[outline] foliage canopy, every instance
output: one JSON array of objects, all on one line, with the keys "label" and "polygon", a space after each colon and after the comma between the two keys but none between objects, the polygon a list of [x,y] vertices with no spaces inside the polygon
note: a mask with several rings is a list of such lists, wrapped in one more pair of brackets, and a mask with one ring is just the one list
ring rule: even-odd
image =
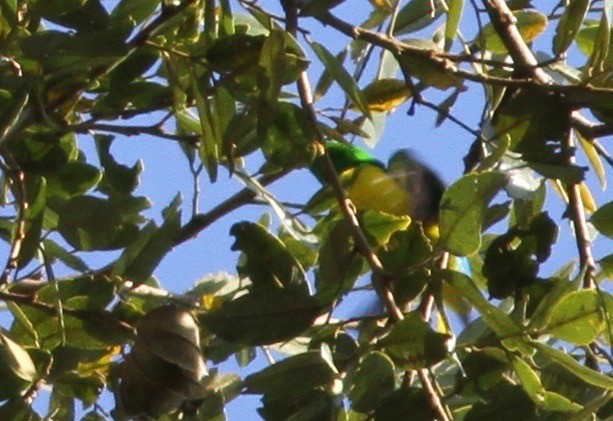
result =
[{"label": "foliage canopy", "polygon": [[[591,242],[596,235],[612,238],[613,204],[595,202],[585,175],[589,169],[606,189],[606,168],[613,160],[603,145],[613,134],[613,0],[571,0],[541,11],[525,0],[294,1],[122,0],[105,4],[100,0],[0,0],[0,163],[3,213],[0,234],[7,247],[0,292],[10,320],[0,332],[0,419],[76,419],[85,407],[85,420],[146,416],[162,419],[223,420],[226,403],[247,394],[262,395],[259,415],[266,419],[390,420],[395,419],[604,419],[613,416],[611,254],[597,260]],[[467,131],[474,142],[466,145],[465,172],[443,192],[434,232],[414,217],[352,207],[347,198],[346,177],[337,173],[324,144],[360,140],[374,148],[388,116],[406,102],[411,116],[424,107],[437,112],[437,126],[449,121]],[[160,223],[144,215],[155,205],[138,191],[143,164],[125,165],[112,147],[116,137],[148,135],[180,146],[194,179],[215,183],[223,169],[247,186],[206,212],[183,204],[180,194],[162,209]],[[235,222],[230,232],[239,255],[235,275],[206,276],[182,295],[171,294],[154,277],[156,267],[167,254],[236,209],[255,202],[267,204],[274,218]],[[316,161],[321,164],[325,198],[296,209],[267,190],[268,185]],[[559,194],[576,239],[576,254],[559,270],[546,276],[538,271],[551,255],[561,226],[546,207],[545,194]],[[341,302],[368,288],[381,304],[378,313],[346,318],[335,312]],[[454,103],[476,89],[482,91],[482,117],[476,122],[455,116]],[[338,53],[317,33],[323,25],[347,42]],[[50,404],[42,415],[34,409],[38,390],[50,390]],[[248,374],[241,376],[218,364],[235,357]],[[83,142],[94,140],[97,157],[85,157]],[[257,351],[271,358],[265,367],[252,363]],[[89,256],[102,252],[105,260],[92,268]],[[112,391],[114,403],[103,402],[103,390]],[[253,162],[263,163],[255,172],[247,170]],[[358,2],[364,16],[350,12]]]}]

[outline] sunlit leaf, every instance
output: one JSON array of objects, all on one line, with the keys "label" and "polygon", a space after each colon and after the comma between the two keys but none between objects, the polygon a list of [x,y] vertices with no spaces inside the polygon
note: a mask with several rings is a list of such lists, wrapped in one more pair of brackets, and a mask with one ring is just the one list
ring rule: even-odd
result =
[{"label": "sunlit leaf", "polygon": [[377,112],[391,112],[398,106],[407,100],[411,96],[411,92],[404,81],[397,79],[379,79],[366,86],[363,90],[364,97],[370,109]]},{"label": "sunlit leaf", "polygon": [[454,87],[459,87],[463,85],[463,79],[453,73],[453,66],[448,66],[440,61],[436,60],[432,57],[430,52],[441,52],[440,47],[432,41],[427,39],[409,39],[402,42],[413,48],[423,50],[423,53],[418,53],[413,51],[407,50],[398,56],[398,61],[401,67],[410,75],[415,77],[428,85],[444,90]]},{"label": "sunlit leaf", "polygon": [[534,352],[530,347],[522,333],[522,328],[518,325],[501,309],[490,304],[481,293],[469,277],[461,273],[449,270],[443,270],[434,274],[439,277],[444,281],[449,283],[452,287],[460,291],[463,297],[467,299],[479,312],[483,319],[496,334],[506,339],[501,340],[505,347],[511,350],[517,350],[526,355],[532,355]]},{"label": "sunlit leaf", "polygon": [[436,20],[439,16],[443,14],[445,10],[445,6],[441,3],[428,0],[411,0],[405,5],[400,10],[397,17],[394,35],[399,35],[417,31],[429,25]]},{"label": "sunlit leaf", "polygon": [[601,300],[597,291],[593,290],[579,290],[571,293],[563,297],[555,306],[549,315],[549,320],[545,329],[558,338],[577,345],[587,345],[593,342],[596,337],[601,333],[605,325]]},{"label": "sunlit leaf", "polygon": [[[517,27],[525,42],[530,43],[540,35],[546,29],[548,22],[547,16],[535,10],[528,9],[518,11],[514,13]],[[482,48],[494,53],[507,53],[506,47],[502,40],[498,35],[492,23],[488,23],[482,29],[475,39],[477,44]]]},{"label": "sunlit leaf", "polygon": [[456,36],[457,31],[461,20],[462,14],[464,7],[464,0],[451,0],[448,4],[447,18],[445,26],[445,50],[448,51],[451,47],[453,41]]},{"label": "sunlit leaf", "polygon": [[613,379],[606,375],[593,370],[583,365],[570,355],[562,350],[552,348],[547,345],[539,343],[532,344],[537,348],[539,352],[559,365],[573,375],[579,378],[589,384],[605,389],[613,390]]},{"label": "sunlit leaf", "polygon": [[590,220],[599,231],[608,237],[613,238],[613,202],[608,202],[600,207],[591,217]]},{"label": "sunlit leaf", "polygon": [[512,359],[513,366],[520,379],[524,389],[536,405],[546,410],[568,412],[578,412],[583,406],[573,402],[560,394],[545,390],[537,373],[522,359],[516,357]]},{"label": "sunlit leaf", "polygon": [[593,143],[590,139],[585,138],[580,132],[576,132],[577,136],[584,151],[587,157],[591,164],[592,168],[597,176],[603,190],[605,190],[607,186],[607,181],[604,167],[601,159]]},{"label": "sunlit leaf", "polygon": [[589,0],[573,0],[568,3],[561,18],[560,18],[556,29],[556,33],[553,40],[553,51],[556,56],[566,51],[576,36],[579,30],[589,8],[590,2]]},{"label": "sunlit leaf", "polygon": [[481,230],[484,214],[489,203],[504,185],[506,178],[504,174],[491,172],[493,173],[470,174],[465,176],[450,186],[444,194],[441,202],[440,223],[440,236],[439,245],[447,249],[454,254],[460,256],[470,255],[479,249],[481,241]]}]

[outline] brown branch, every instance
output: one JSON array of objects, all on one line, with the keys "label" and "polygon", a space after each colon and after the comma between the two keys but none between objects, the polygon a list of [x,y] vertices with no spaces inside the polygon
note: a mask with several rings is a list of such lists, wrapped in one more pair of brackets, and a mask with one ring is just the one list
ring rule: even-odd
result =
[{"label": "brown branch", "polygon": [[62,129],[73,132],[80,133],[87,133],[90,131],[100,131],[120,134],[126,136],[136,136],[144,134],[180,142],[184,142],[196,146],[200,137],[197,135],[179,135],[165,132],[159,125],[141,126],[127,126],[99,123],[91,122],[85,122],[79,124],[66,126]]},{"label": "brown branch", "polygon": [[[585,271],[583,281],[583,288],[592,288],[595,286],[594,275],[596,269],[596,265],[592,254],[590,237],[583,202],[581,196],[580,183],[574,183],[567,187],[569,202],[569,211],[574,230],[578,250],[581,269]],[[569,130],[564,139],[564,149],[568,151],[566,161],[569,166],[575,164],[573,133]]]},{"label": "brown branch", "polygon": [[[77,310],[64,307],[63,310],[64,314],[71,316],[98,326],[105,326],[122,332],[130,335],[135,333],[135,328],[131,325],[123,321],[116,318],[112,313],[105,310],[96,311],[94,310]],[[57,315],[57,308],[50,304],[38,301],[31,295],[18,294],[5,292],[0,292],[0,300],[13,302],[19,304],[28,306],[44,312],[53,316]]]},{"label": "brown branch", "polygon": [[[175,240],[175,245],[179,245],[194,237],[209,226],[218,219],[222,217],[244,205],[249,203],[254,200],[257,194],[252,190],[248,188],[244,188],[236,194],[222,202],[204,214],[198,214],[193,216],[190,221],[183,226],[180,233]],[[286,175],[287,171],[262,176],[258,181],[261,185],[266,186]]]},{"label": "brown branch", "polygon": [[[512,78],[495,77],[479,73],[475,73],[458,68],[454,63],[466,61],[466,54],[454,55],[438,51],[418,48],[407,44],[395,38],[354,25],[340,19],[327,12],[315,16],[322,24],[330,26],[350,37],[356,39],[361,39],[385,49],[396,55],[407,53],[418,55],[428,58],[432,63],[438,65],[441,70],[473,82],[495,86],[503,86],[513,88],[537,89],[543,91],[557,93],[566,97],[569,104],[578,107],[596,101],[613,101],[613,89],[596,87],[588,85],[566,85],[556,84],[542,68],[543,63],[538,62],[524,42],[516,27],[504,12],[502,14],[508,23],[501,23],[501,27],[507,32],[514,32],[510,37],[515,41],[518,36],[525,48],[521,48],[513,53],[512,58],[523,60],[515,63],[517,69],[521,71]],[[573,113],[571,118],[573,123],[578,129],[587,130],[594,136],[601,137],[613,134],[613,126],[605,124],[586,123],[586,118],[578,118],[579,113]],[[501,0],[495,2],[505,4]],[[496,16],[502,15],[498,12]]]},{"label": "brown branch", "polygon": [[[394,321],[403,320],[403,313],[396,303],[389,284],[389,277],[378,257],[371,247],[360,225],[353,205],[346,194],[330,157],[325,147],[325,139],[319,128],[316,115],[313,106],[313,97],[307,73],[303,71],[296,82],[302,106],[306,112],[311,125],[317,133],[317,140],[320,146],[319,151],[323,158],[325,175],[331,186],[342,213],[349,224],[358,252],[368,263],[372,271],[372,282],[376,292],[385,305],[390,317]],[[293,0],[281,0],[286,16],[286,30],[295,36],[298,27],[297,10],[297,2]]]},{"label": "brown branch", "polygon": [[[543,69],[536,67],[537,59],[524,41],[517,27],[515,18],[508,6],[503,0],[484,0],[484,4],[496,31],[500,36],[515,64],[519,66],[525,74],[540,84],[551,86],[552,79]],[[594,285],[593,275],[596,267],[591,251],[591,247],[584,208],[580,192],[580,183],[568,185],[569,209],[575,233],[579,255],[581,268],[585,271],[583,286],[591,289]],[[569,129],[563,141],[563,147],[567,156],[566,164],[573,165],[575,161],[572,133]],[[571,113],[571,126],[579,127],[578,131],[585,130],[584,117],[575,111]]]},{"label": "brown branch", "polygon": [[[313,107],[313,102],[310,85],[306,72],[302,72],[297,83],[302,106],[306,111],[313,127],[317,130],[319,143],[321,147],[320,151],[324,159],[324,169],[328,178],[345,219],[349,222],[358,251],[367,261],[372,271],[372,283],[377,294],[386,307],[391,322],[397,322],[403,320],[404,316],[396,302],[389,283],[389,277],[378,257],[369,244],[357,218],[354,207],[348,198],[343,188],[330,157],[326,150],[324,137],[319,131],[316,117]],[[431,377],[428,369],[419,369],[417,372],[425,392],[429,399],[431,406],[441,421],[450,421],[452,417],[449,409],[442,401],[437,389],[436,380]],[[297,8],[295,0],[281,0],[287,17],[287,30],[294,35],[297,25]]]}]

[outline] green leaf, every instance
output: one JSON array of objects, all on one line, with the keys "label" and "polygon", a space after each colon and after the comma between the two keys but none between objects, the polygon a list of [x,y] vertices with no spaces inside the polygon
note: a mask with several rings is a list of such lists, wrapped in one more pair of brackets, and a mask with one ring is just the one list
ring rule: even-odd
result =
[{"label": "green leaf", "polygon": [[[78,196],[71,199],[61,206],[58,212],[59,216],[58,230],[70,245],[79,250],[103,250],[121,247],[116,241],[127,227],[121,221],[122,216],[119,212],[109,201],[91,196]],[[121,242],[132,240],[127,238]]]},{"label": "green leaf", "polygon": [[442,3],[434,2],[427,0],[411,0],[399,11],[394,30],[394,35],[396,36],[407,33],[414,32],[426,27],[436,20],[440,16],[445,12],[445,7]]},{"label": "green leaf", "polygon": [[222,129],[220,123],[220,116],[218,111],[204,94],[210,90],[210,86],[209,80],[198,77],[195,69],[190,66],[192,93],[196,101],[196,107],[198,114],[201,130],[201,138],[199,144],[199,149],[200,157],[206,168],[211,182],[215,182],[217,178],[217,169],[222,143]]},{"label": "green leaf", "polygon": [[613,379],[606,375],[593,370],[580,363],[570,355],[560,350],[552,348],[547,345],[536,342],[532,344],[541,354],[558,364],[570,373],[591,385],[605,389],[613,390]]},{"label": "green leaf", "polygon": [[431,58],[432,52],[442,52],[439,46],[429,39],[409,39],[402,42],[415,49],[423,50],[422,53],[406,50],[397,57],[400,65],[407,73],[428,85],[444,90],[454,87],[461,87],[463,84],[463,79],[453,73],[451,68],[446,66],[443,62]]},{"label": "green leaf", "polygon": [[371,118],[371,113],[363,93],[359,88],[355,80],[347,71],[339,60],[334,56],[322,45],[312,41],[311,46],[316,54],[323,64],[326,69],[339,84],[347,96],[351,101],[363,114],[369,118]]},{"label": "green leaf", "polygon": [[360,216],[361,225],[366,233],[374,239],[375,245],[382,246],[388,244],[392,235],[397,232],[406,230],[412,222],[409,216],[396,216],[366,209]]},{"label": "green leaf", "polygon": [[281,396],[270,394],[266,394],[262,399],[263,407],[258,408],[258,413],[263,419],[276,420],[334,420],[336,415],[338,408],[334,400],[335,396],[327,391],[320,388],[307,391],[297,396],[292,396],[290,400],[285,396]]},{"label": "green leaf", "polygon": [[436,419],[436,415],[432,411],[429,399],[422,388],[412,387],[401,387],[385,398],[375,411],[374,421],[407,420],[423,421]]},{"label": "green leaf", "polygon": [[206,59],[213,69],[222,73],[228,73],[244,71],[254,66],[258,63],[265,40],[267,36],[261,35],[254,36],[246,34],[237,33],[226,37],[219,38],[206,50]]},{"label": "green leaf", "polygon": [[354,285],[363,267],[364,261],[356,250],[351,228],[344,218],[336,221],[331,222],[332,226],[327,236],[323,238],[319,253],[318,266],[316,273],[316,280],[317,298],[323,303],[331,302],[345,293]]},{"label": "green leaf", "polygon": [[489,389],[480,393],[481,399],[472,405],[472,407],[465,416],[464,421],[479,421],[496,419],[498,421],[515,421],[519,419],[532,420],[538,419],[542,414],[537,412],[537,408],[521,386],[507,383],[508,382],[502,382]]},{"label": "green leaf", "polygon": [[593,290],[578,290],[566,295],[556,304],[549,315],[548,323],[544,329],[557,338],[579,346],[591,344],[599,334],[603,331],[605,324],[601,300],[597,291]]},{"label": "green leaf", "polygon": [[482,318],[487,324],[499,337],[503,338],[501,341],[504,346],[511,351],[518,350],[524,355],[530,356],[534,353],[530,346],[526,337],[522,333],[522,328],[518,325],[501,309],[490,304],[483,296],[479,290],[468,276],[459,272],[448,270],[434,272],[434,276],[448,283],[454,288],[458,290],[479,312]]},{"label": "green leaf", "polygon": [[277,103],[269,125],[264,128],[258,128],[264,135],[262,147],[267,162],[285,168],[291,168],[308,165],[313,159],[315,154],[313,143],[316,137],[316,133],[304,110],[293,103],[283,102]]},{"label": "green leaf", "polygon": [[412,94],[404,80],[389,78],[375,80],[363,89],[364,96],[370,110],[374,112],[392,112],[398,106],[410,98]]},{"label": "green leaf", "polygon": [[304,270],[296,259],[288,250],[281,240],[280,240],[261,225],[244,221],[234,224],[229,233],[237,239],[232,247],[233,251],[240,250],[244,253],[244,257],[238,268],[240,274],[245,277],[249,277],[253,284],[253,288],[288,287],[292,286],[307,289]]},{"label": "green leaf", "polygon": [[99,183],[103,175],[97,167],[78,161],[72,161],[63,166],[59,171],[46,177],[47,182],[48,196],[54,195],[62,197],[70,197],[83,194]]},{"label": "green leaf", "polygon": [[97,150],[101,165],[104,170],[104,175],[99,186],[99,190],[110,196],[117,195],[128,195],[134,191],[139,183],[139,177],[143,170],[143,164],[139,159],[131,168],[118,163],[110,152],[110,148],[113,140],[113,136],[97,135],[95,137]]},{"label": "green leaf", "polygon": [[139,234],[124,251],[113,267],[113,274],[122,276],[131,281],[137,286],[149,279],[155,269],[160,262],[175,245],[181,228],[181,214],[180,207],[182,199],[180,194],[177,194],[173,201],[163,212],[164,221],[160,227],[158,228],[153,221],[148,224],[141,230]]},{"label": "green leaf", "polygon": [[590,220],[598,230],[609,238],[613,238],[613,200],[603,205],[591,216]]},{"label": "green leaf", "polygon": [[443,334],[433,331],[427,323],[423,321],[419,312],[412,312],[407,314],[403,320],[395,324],[389,334],[379,341],[389,355],[400,365],[406,369],[412,369],[429,367],[445,358],[448,354],[446,343],[448,335]]},{"label": "green leaf", "polygon": [[588,139],[583,136],[579,131],[575,131],[576,134],[580,142],[582,148],[591,164],[592,168],[597,176],[603,190],[605,190],[607,186],[607,180],[604,167],[601,159],[595,147],[592,139]]},{"label": "green leaf", "polygon": [[463,11],[464,7],[464,0],[451,0],[448,4],[447,19],[445,25],[445,51],[449,51],[452,45],[453,41],[457,34]]},{"label": "green leaf", "polygon": [[568,4],[559,20],[553,40],[553,47],[552,49],[555,56],[558,56],[566,51],[575,38],[581,26],[589,8],[590,2],[589,0],[571,0]]},{"label": "green leaf", "polygon": [[[328,69],[324,69],[315,87],[313,95],[314,101],[316,101],[325,96],[334,81],[334,79],[332,75]],[[339,64],[342,66],[349,50],[343,48],[335,57]]]},{"label": "green leaf", "polygon": [[12,372],[16,376],[24,381],[31,382],[35,380],[37,375],[35,365],[27,351],[18,343],[13,340],[1,330],[0,333],[0,354],[2,361]]},{"label": "green leaf", "polygon": [[51,262],[53,262],[57,259],[69,267],[80,272],[86,272],[90,270],[89,266],[80,258],[76,255],[66,250],[54,241],[50,239],[45,239],[42,243],[46,258]]},{"label": "green leaf", "polygon": [[604,274],[610,278],[613,278],[613,254],[609,254],[598,261],[601,267]]},{"label": "green leaf", "polygon": [[113,10],[110,17],[114,24],[124,21],[128,21],[132,23],[132,25],[136,25],[142,22],[154,13],[159,3],[159,0],[121,0]]},{"label": "green leaf", "polygon": [[557,179],[568,184],[575,184],[584,181],[586,169],[575,165],[562,165],[548,164],[533,162],[528,162],[528,165],[536,171],[549,179]]},{"label": "green leaf", "polygon": [[578,32],[575,40],[579,48],[586,56],[590,57],[594,53],[599,31],[599,26],[598,21],[588,21],[583,28],[581,28]]},{"label": "green leaf", "polygon": [[34,2],[33,12],[57,24],[81,31],[94,31],[106,28],[110,23],[108,14],[102,5],[99,0],[39,0]]},{"label": "green leaf", "polygon": [[550,317],[549,315],[563,297],[579,288],[580,284],[580,277],[573,281],[572,282],[565,277],[554,277],[552,279],[553,285],[542,299],[534,311],[530,320],[529,327],[539,332],[545,326]]},{"label": "green leaf", "polygon": [[276,288],[266,289],[258,288],[232,301],[225,303],[221,308],[202,314],[199,318],[200,322],[208,329],[227,341],[247,345],[259,345],[279,342],[290,339],[298,335],[310,326],[323,307],[318,300],[302,292],[289,288]]},{"label": "green leaf", "polygon": [[471,174],[465,175],[449,187],[443,196],[441,203],[440,218],[440,237],[438,245],[443,248],[458,256],[464,256],[472,254],[478,250],[481,243],[481,230],[485,211],[489,203],[505,184],[506,176],[500,173],[490,172],[491,173]]},{"label": "green leaf", "polygon": [[[62,385],[56,384],[52,389],[49,405],[49,413],[58,419],[75,419],[75,408],[73,394],[74,390],[70,390]],[[79,384],[78,390],[82,391],[85,389],[83,384]],[[97,394],[91,403],[92,404],[96,400]]]},{"label": "green leaf", "polygon": [[299,396],[315,388],[329,386],[336,378],[338,372],[326,362],[319,351],[309,351],[288,358],[274,364],[257,373],[247,376],[243,382],[247,393],[263,394],[272,396],[287,397]]},{"label": "green leaf", "polygon": [[431,256],[433,249],[431,242],[425,233],[421,224],[417,222],[410,224],[407,230],[395,232],[391,237],[386,247],[379,251],[378,254],[386,270],[392,273],[401,273],[407,271],[407,269],[414,268]]},{"label": "green leaf", "polygon": [[46,203],[46,198],[47,186],[45,178],[34,176],[25,178],[24,183],[26,198],[20,198],[28,204],[23,216],[24,222],[23,232],[24,236],[18,257],[17,268],[24,268],[37,253],[39,249]]},{"label": "green leaf", "polygon": [[[547,16],[535,10],[527,9],[514,12],[517,27],[523,39],[526,43],[530,43],[535,39],[546,29],[548,22]],[[475,39],[478,46],[493,53],[503,54],[508,52],[502,40],[497,33],[492,23],[487,23],[482,29]]]},{"label": "green leaf", "polygon": [[381,352],[375,351],[366,355],[362,360],[353,378],[353,382],[349,391],[348,395],[352,403],[352,409],[360,412],[367,413],[375,409],[385,397],[393,392],[395,387],[394,369],[394,365],[390,358]]},{"label": "green leaf", "polygon": [[582,409],[582,406],[557,393],[548,391],[542,386],[540,378],[532,368],[523,360],[517,357],[512,357],[512,364],[522,384],[522,386],[532,401],[538,406],[549,411],[576,412]]}]

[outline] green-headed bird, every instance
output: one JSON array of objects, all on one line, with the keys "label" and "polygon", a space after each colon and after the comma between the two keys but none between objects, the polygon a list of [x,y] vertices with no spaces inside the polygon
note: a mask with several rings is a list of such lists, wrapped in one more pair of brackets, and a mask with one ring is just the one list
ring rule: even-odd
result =
[{"label": "green-headed bird", "polygon": [[[399,216],[408,215],[413,220],[421,221],[428,236],[432,239],[438,238],[437,221],[440,201],[444,191],[444,185],[440,178],[430,169],[415,159],[408,150],[402,149],[393,154],[386,166],[362,148],[330,140],[326,145],[327,151],[346,191],[349,198],[358,210],[373,210]],[[323,157],[317,157],[310,169],[322,184],[326,185]],[[316,206],[329,190],[325,187],[308,203],[307,208]]]},{"label": "green-headed bird", "polygon": [[[435,244],[439,239],[438,218],[440,204],[445,188],[444,183],[432,170],[414,158],[409,150],[401,149],[394,153],[386,166],[362,148],[330,140],[326,145],[327,151],[345,189],[348,197],[353,203],[357,210],[373,210],[399,216],[408,215],[412,220],[421,222],[428,238]],[[324,186],[307,204],[306,209],[328,209],[334,206],[334,201],[325,176],[323,157],[317,157],[310,168],[313,173]],[[445,283],[443,287],[444,302],[448,305],[466,320],[471,308],[457,292],[449,289]],[[470,273],[470,268],[465,266],[466,261],[462,260],[454,263],[460,265],[462,271]]]}]

